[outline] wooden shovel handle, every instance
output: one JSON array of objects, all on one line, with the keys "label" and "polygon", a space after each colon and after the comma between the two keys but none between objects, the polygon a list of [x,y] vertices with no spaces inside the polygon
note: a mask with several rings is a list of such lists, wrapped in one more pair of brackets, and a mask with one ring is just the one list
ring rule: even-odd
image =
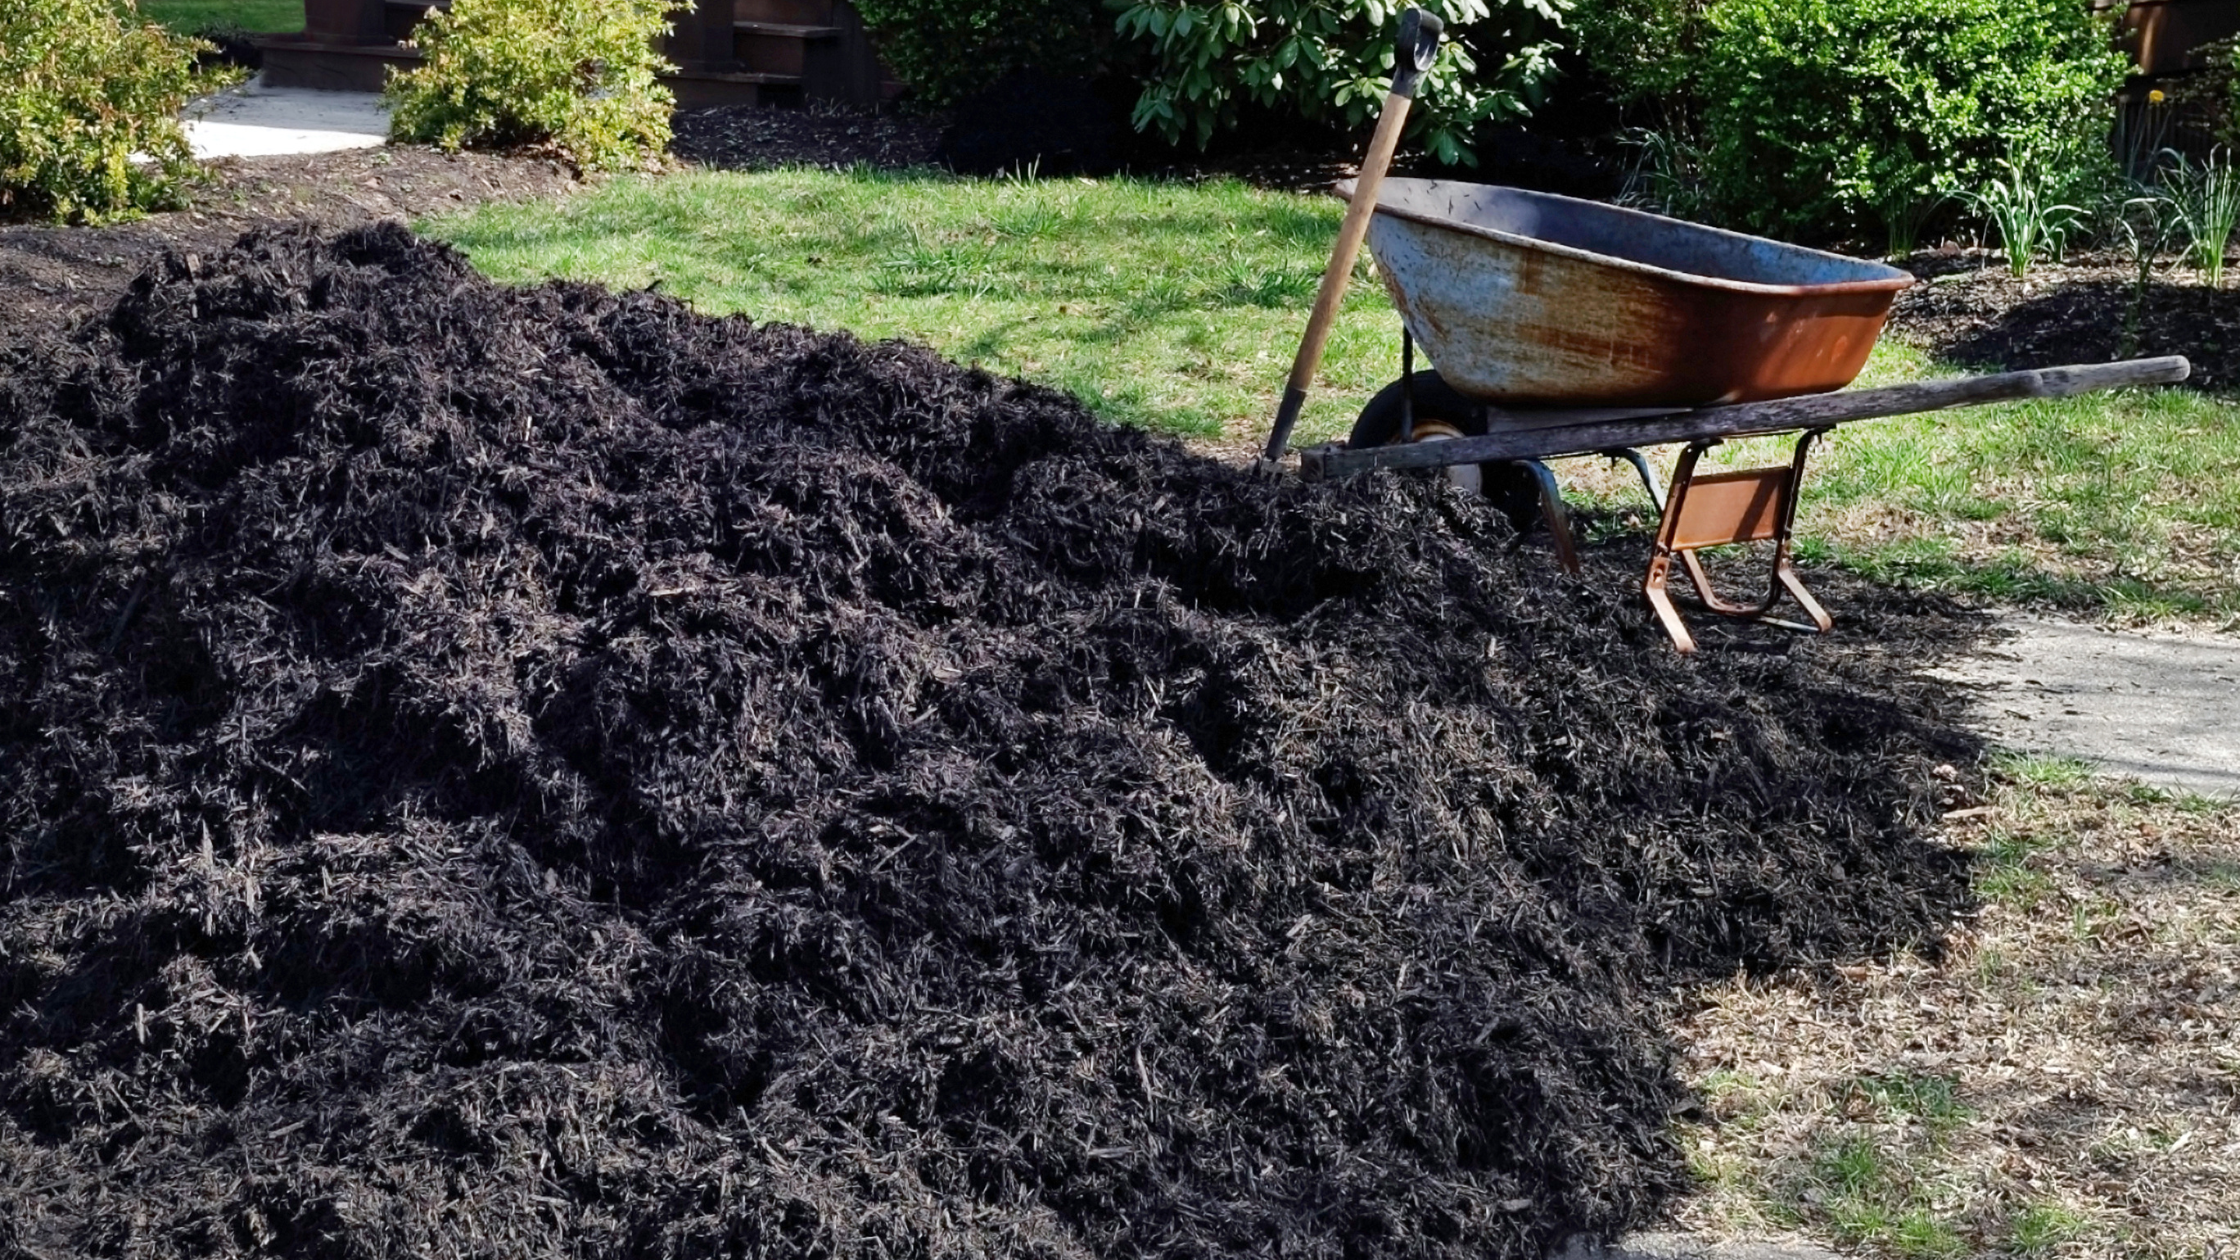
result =
[{"label": "wooden shovel handle", "polygon": [[1289,438],[1321,360],[1381,187],[1383,176],[1400,138],[1410,106],[1409,98],[1389,95],[1353,195],[1341,225],[1335,249],[1323,276],[1292,368],[1265,458],[1280,459],[1289,445]]},{"label": "wooden shovel handle", "polygon": [[1412,8],[1403,16],[1396,60],[1396,73],[1356,181],[1356,188],[1342,223],[1331,259],[1323,275],[1264,456],[1269,462],[1282,459],[1319,364],[1386,174],[1402,134],[1416,88],[1435,57],[1443,23],[1436,16]]}]

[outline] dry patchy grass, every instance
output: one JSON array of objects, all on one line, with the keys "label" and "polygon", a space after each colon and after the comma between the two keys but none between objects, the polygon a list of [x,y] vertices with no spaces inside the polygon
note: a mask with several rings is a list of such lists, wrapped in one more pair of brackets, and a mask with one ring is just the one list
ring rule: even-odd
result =
[{"label": "dry patchy grass", "polygon": [[1983,909],[1939,967],[1911,957],[1808,979],[1734,980],[1707,993],[1681,1029],[1689,1074],[1705,1099],[1704,1114],[1682,1130],[1703,1189],[1683,1209],[1684,1224],[1721,1236],[1794,1230],[1864,1254],[1912,1256],[2017,1255],[2215,1260],[2240,1254],[2240,808],[2095,783],[2070,763],[2018,760],[2007,765],[1990,804],[1954,816],[1955,837],[1979,848]]}]

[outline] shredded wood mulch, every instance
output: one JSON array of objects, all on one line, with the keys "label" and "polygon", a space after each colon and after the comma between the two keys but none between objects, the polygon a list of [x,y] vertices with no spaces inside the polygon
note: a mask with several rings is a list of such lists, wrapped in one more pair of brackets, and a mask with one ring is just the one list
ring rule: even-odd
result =
[{"label": "shredded wood mulch", "polygon": [[1659,1014],[1677,983],[1934,945],[1965,901],[1963,859],[1935,841],[1940,765],[1976,754],[1915,668],[1973,631],[1939,604],[1857,587],[1841,597],[1876,634],[1820,642],[1748,637],[1681,659],[1624,589],[1639,551],[1604,549],[1581,582],[1550,574],[1484,503],[1388,476],[1329,487],[1254,475],[1096,420],[1070,397],[958,367],[916,347],[696,315],[660,295],[489,284],[457,254],[388,224],[330,237],[280,230],[145,274],[105,319],[0,354],[0,1250],[20,1255],[1523,1256],[1652,1217],[1685,1183],[1667,1119],[1683,1100]]},{"label": "shredded wood mulch", "polygon": [[797,109],[748,106],[722,106],[680,111],[674,115],[671,153],[685,162],[717,169],[758,170],[788,167],[902,169],[932,167],[944,121],[938,117],[817,106]]},{"label": "shredded wood mulch", "polygon": [[1918,255],[1907,265],[1925,281],[1899,296],[1891,315],[1891,332],[1958,363],[2013,370],[2174,354],[2187,356],[2194,366],[2188,387],[2220,391],[2240,389],[2240,290],[2209,287],[2198,272],[2165,260],[2142,293],[2132,264],[2105,253],[2082,255],[2065,264],[2039,264],[2020,280],[1979,251],[1957,256]]},{"label": "shredded wood mulch", "polygon": [[492,202],[518,202],[556,196],[582,186],[564,167],[547,158],[467,152],[447,154],[428,146],[387,145],[326,153],[218,159],[204,164],[205,181],[192,187],[185,208],[122,224],[94,227],[0,221],[0,343],[108,311],[141,272],[171,252],[212,256],[225,251],[246,231],[286,222],[308,223],[330,232],[387,219],[406,220],[454,212]]}]

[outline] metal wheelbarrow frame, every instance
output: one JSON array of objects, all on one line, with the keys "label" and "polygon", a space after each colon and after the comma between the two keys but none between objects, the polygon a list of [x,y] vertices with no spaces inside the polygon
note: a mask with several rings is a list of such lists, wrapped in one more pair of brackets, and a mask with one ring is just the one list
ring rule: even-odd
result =
[{"label": "metal wheelbarrow frame", "polygon": [[[1781,593],[1796,595],[1821,632],[1833,625],[1790,567],[1787,548],[1809,442],[1844,424],[2015,400],[2062,398],[2116,388],[2171,384],[2186,380],[2191,366],[2181,355],[2098,364],[2057,367],[1703,407],[1508,409],[1481,403],[1470,435],[1369,447],[1331,444],[1300,450],[1300,473],[1308,480],[1340,479],[1381,469],[1444,469],[1460,466],[1511,463],[1528,465],[1543,488],[1542,505],[1565,567],[1576,570],[1575,548],[1547,460],[1589,455],[1628,459],[1640,472],[1661,513],[1659,536],[1643,590],[1679,651],[1693,651],[1693,639],[1665,591],[1666,576],[1675,560],[1689,573],[1710,612],[1764,620]],[[1755,606],[1728,605],[1714,596],[1696,551],[1721,544],[1771,540],[1777,547],[1767,599]],[[1696,476],[1693,468],[1703,451],[1733,438],[1799,434],[1795,455],[1787,467]],[[1674,444],[1685,445],[1671,488],[1661,493],[1640,448]],[[1718,492],[1739,478],[1752,477],[1756,493],[1739,497]]]},{"label": "metal wheelbarrow frame", "polygon": [[[2178,382],[2191,372],[2182,356],[2085,365],[1845,391],[1870,354],[1897,293],[1915,281],[1897,268],[1612,206],[1488,185],[1396,178],[1384,181],[1366,229],[1366,241],[1404,327],[1402,376],[1364,410],[1351,443],[1301,451],[1301,472],[1309,479],[1344,477],[1380,468],[1465,469],[1512,465],[1527,472],[1563,565],[1577,572],[1576,547],[1549,459],[1590,454],[1626,460],[1635,467],[1662,517],[1643,591],[1679,651],[1693,651],[1692,637],[1665,587],[1674,564],[1688,574],[1705,608],[1720,615],[1765,620],[1784,593],[1795,599],[1818,632],[1833,624],[1790,563],[1789,543],[1811,442],[1842,424],[2015,399],[2064,397],[2104,389]],[[1774,544],[1764,598],[1737,605],[1716,595],[1698,551],[1748,541]],[[1787,466],[1698,474],[1703,452],[1731,438],[1797,433]],[[1642,447],[1685,443],[1669,492],[1660,488]],[[1420,432],[1416,393],[1428,383],[1441,390]],[[1417,343],[1429,350],[1436,376],[1413,371]]]}]

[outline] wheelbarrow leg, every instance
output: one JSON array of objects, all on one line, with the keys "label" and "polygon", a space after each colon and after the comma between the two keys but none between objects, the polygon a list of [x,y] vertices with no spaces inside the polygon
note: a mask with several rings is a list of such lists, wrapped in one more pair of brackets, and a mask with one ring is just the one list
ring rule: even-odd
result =
[{"label": "wheelbarrow leg", "polygon": [[[1803,471],[1811,443],[1826,430],[1810,430],[1799,436],[1790,466],[1724,472],[1697,477],[1694,470],[1702,452],[1718,442],[1714,439],[1691,443],[1683,452],[1674,474],[1643,591],[1679,652],[1692,652],[1694,644],[1667,591],[1671,565],[1676,558],[1689,576],[1706,608],[1720,615],[1824,633],[1832,628],[1832,618],[1803,584],[1791,561],[1790,545]],[[1718,598],[1697,551],[1705,547],[1767,541],[1774,543],[1774,557],[1764,597],[1754,605],[1733,604]],[[1811,619],[1809,626],[1781,621],[1767,616],[1784,591],[1793,596]]]},{"label": "wheelbarrow leg", "polygon": [[1531,472],[1538,483],[1541,513],[1549,532],[1559,562],[1567,572],[1577,576],[1581,571],[1575,539],[1559,485],[1551,469],[1541,460],[1518,460],[1513,462]]},{"label": "wheelbarrow leg", "polygon": [[1696,646],[1691,634],[1670,596],[1668,586],[1670,555],[1661,550],[1653,556],[1644,585],[1644,595],[1677,651],[1682,654],[1694,653]]},{"label": "wheelbarrow leg", "polygon": [[1665,505],[1665,494],[1653,470],[1642,453],[1634,448],[1626,447],[1603,452],[1604,456],[1613,460],[1622,460],[1629,463],[1637,473],[1653,506],[1661,513]]}]

